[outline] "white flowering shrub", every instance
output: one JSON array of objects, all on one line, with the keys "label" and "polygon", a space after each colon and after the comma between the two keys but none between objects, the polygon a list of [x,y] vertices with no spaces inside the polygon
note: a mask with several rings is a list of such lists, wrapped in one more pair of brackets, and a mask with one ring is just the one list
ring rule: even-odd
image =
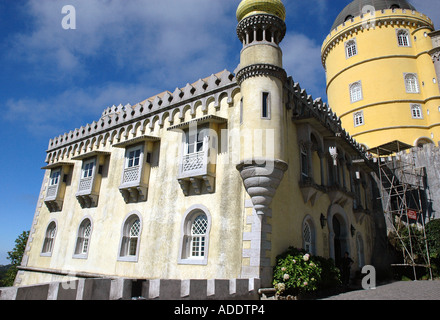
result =
[{"label": "white flowering shrub", "polygon": [[333,260],[317,256],[313,256],[303,250],[291,247],[284,253],[277,257],[277,264],[274,269],[274,277],[273,284],[278,294],[291,295],[297,295],[301,293],[315,291],[322,287],[336,286],[340,284],[340,276],[339,271],[334,265]]}]

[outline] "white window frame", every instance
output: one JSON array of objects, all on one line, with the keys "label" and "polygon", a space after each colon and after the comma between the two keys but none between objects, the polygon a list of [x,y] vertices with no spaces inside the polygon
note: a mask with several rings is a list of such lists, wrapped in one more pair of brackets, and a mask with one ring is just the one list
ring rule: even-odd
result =
[{"label": "white window frame", "polygon": [[359,112],[355,112],[353,116],[354,122],[354,127],[358,127],[364,125],[365,123],[364,112],[362,111],[357,111]]},{"label": "white window frame", "polygon": [[302,225],[301,233],[302,235],[303,245],[303,249],[307,251],[310,254],[315,255],[316,253],[316,244],[315,237],[316,233],[315,226],[312,219],[310,215],[307,215],[304,219]]},{"label": "white window frame", "polygon": [[308,152],[307,147],[306,145],[302,143],[300,147],[301,151],[300,153],[301,157],[301,176],[305,178],[308,178],[309,176],[309,156]]},{"label": "white window frame", "polygon": [[361,81],[357,81],[355,82],[350,84],[349,87],[350,102],[353,103],[363,100],[363,96],[362,83]]},{"label": "white window frame", "polygon": [[40,255],[41,256],[51,257],[53,252],[57,231],[57,224],[55,220],[50,220],[46,229],[45,236],[43,243],[42,249]]},{"label": "white window frame", "polygon": [[85,160],[83,163],[81,174],[81,179],[92,177],[94,176],[95,169],[96,165],[96,158],[92,158],[92,159]]},{"label": "white window frame", "polygon": [[411,114],[413,119],[423,119],[423,113],[422,106],[419,104],[411,104]]},{"label": "white window frame", "polygon": [[404,73],[404,81],[406,93],[417,94],[421,93],[420,92],[420,88],[417,74],[415,73]]},{"label": "white window frame", "polygon": [[[118,261],[137,262],[139,257],[139,251],[141,239],[142,229],[143,224],[141,215],[136,211],[135,211],[128,214],[123,223],[121,231],[121,235],[119,248],[118,255]],[[138,224],[137,233],[133,235],[133,228],[135,224]],[[133,247],[133,243],[135,245],[134,252],[132,251]]]},{"label": "white window frame", "polygon": [[91,235],[93,230],[92,221],[90,217],[85,217],[81,222],[78,229],[77,236],[77,240],[74,253],[73,258],[80,259],[87,259],[90,246]]},{"label": "white window frame", "polygon": [[138,145],[133,147],[127,148],[126,153],[125,169],[137,167],[140,167],[142,164],[143,145]]},{"label": "white window frame", "polygon": [[358,53],[358,48],[356,38],[354,38],[349,40],[344,43],[344,47],[346,56],[346,59],[348,59],[357,55]]},{"label": "white window frame", "polygon": [[409,30],[405,29],[396,29],[396,34],[399,48],[400,47],[411,47],[410,36]]},{"label": "white window frame", "polygon": [[[187,210],[183,217],[181,230],[182,234],[178,264],[201,265],[207,265],[209,252],[209,238],[211,226],[211,216],[208,209],[202,205],[194,205]],[[202,215],[206,218],[206,229],[204,234],[194,234],[193,229],[195,220]]]},{"label": "white window frame", "polygon": [[61,175],[61,168],[56,168],[58,169],[52,169],[50,176],[49,185],[50,186],[55,186],[59,184]]}]

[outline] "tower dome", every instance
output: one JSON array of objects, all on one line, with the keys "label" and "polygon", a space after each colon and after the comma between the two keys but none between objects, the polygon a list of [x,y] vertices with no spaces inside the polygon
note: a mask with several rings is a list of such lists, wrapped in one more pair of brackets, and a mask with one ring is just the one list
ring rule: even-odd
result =
[{"label": "tower dome", "polygon": [[239,22],[243,19],[251,15],[265,13],[274,15],[285,21],[286,15],[286,11],[284,6],[281,0],[243,0],[239,5],[237,11],[237,19]]},{"label": "tower dome", "polygon": [[332,27],[332,30],[349,19],[359,16],[364,13],[362,9],[366,6],[371,6],[375,8],[375,11],[386,9],[390,9],[397,8],[403,9],[416,10],[407,0],[354,0],[343,9],[336,19]]}]

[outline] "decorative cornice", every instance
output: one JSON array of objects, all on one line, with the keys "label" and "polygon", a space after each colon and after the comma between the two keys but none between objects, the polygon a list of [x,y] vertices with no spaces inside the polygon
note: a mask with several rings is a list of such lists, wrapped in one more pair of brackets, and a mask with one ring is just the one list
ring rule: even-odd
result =
[{"label": "decorative cornice", "polygon": [[254,65],[247,66],[238,71],[236,75],[237,83],[241,86],[242,82],[247,79],[254,77],[265,76],[271,76],[276,77],[284,83],[287,81],[287,75],[286,71],[282,68],[269,64],[252,64]]},{"label": "decorative cornice", "polygon": [[227,104],[232,105],[233,96],[239,89],[234,75],[226,70],[216,74],[192,84],[188,84],[183,88],[178,88],[172,93],[167,91],[137,104],[135,106],[127,105],[112,106],[104,110],[102,117],[97,121],[54,138],[50,140],[47,152],[46,162],[50,164],[97,149],[102,145],[120,143],[127,140],[131,132],[139,131],[141,135],[147,135],[154,130],[154,126],[163,126],[166,120],[172,126],[174,117],[177,113],[180,120],[184,120],[185,110],[190,109],[190,115],[194,116],[197,108],[201,108],[203,112],[207,111],[208,104],[213,101],[216,112],[220,109],[221,99],[227,98]]},{"label": "decorative cornice", "polygon": [[282,41],[285,36],[286,32],[286,25],[284,21],[276,16],[268,14],[256,14],[258,15],[253,15],[246,18],[241,21],[240,22],[237,27],[237,33],[238,37],[242,42],[245,37],[246,32],[249,32],[249,30],[259,29],[259,28],[267,30],[268,29],[273,29],[280,32],[279,33],[278,43]]}]

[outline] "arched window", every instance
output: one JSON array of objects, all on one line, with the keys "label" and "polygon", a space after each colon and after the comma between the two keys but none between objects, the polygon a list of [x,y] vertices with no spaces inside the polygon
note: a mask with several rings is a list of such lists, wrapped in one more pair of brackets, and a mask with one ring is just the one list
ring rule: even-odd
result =
[{"label": "arched window", "polygon": [[192,222],[190,240],[189,239],[190,247],[190,258],[202,258],[205,256],[206,240],[206,234],[208,221],[206,216],[204,213],[200,213]]},{"label": "arched window", "polygon": [[404,47],[408,47],[410,46],[409,33],[407,30],[398,30],[397,33],[398,45]]},{"label": "arched window", "polygon": [[361,268],[365,265],[364,254],[364,245],[362,237],[359,233],[357,236],[357,245],[358,263],[358,267]]},{"label": "arched window", "polygon": [[304,180],[309,177],[309,157],[307,147],[305,144],[301,144],[301,178]]},{"label": "arched window", "polygon": [[47,228],[45,237],[41,254],[47,256],[51,256],[53,249],[56,233],[57,230],[55,221],[51,221],[53,222],[50,222]]},{"label": "arched window", "polygon": [[350,95],[350,99],[351,103],[353,103],[359,101],[363,99],[362,89],[362,85],[360,81],[358,81],[353,83],[349,85]]},{"label": "arched window", "polygon": [[182,227],[183,238],[182,236],[181,251],[179,261],[180,264],[198,264],[207,265],[208,253],[210,224],[210,216],[208,210],[204,207],[199,205],[190,208],[185,215]]},{"label": "arched window", "polygon": [[346,58],[349,58],[353,56],[357,55],[357,47],[356,40],[354,39],[352,40],[350,40],[345,43],[346,54]]},{"label": "arched window", "polygon": [[125,221],[123,226],[122,233],[121,243],[119,255],[119,260],[126,261],[138,261],[138,256],[139,250],[140,238],[142,226],[140,218],[137,214],[131,214]]},{"label": "arched window", "polygon": [[357,127],[365,124],[364,115],[363,111],[359,111],[359,112],[354,113],[354,126]]},{"label": "arched window", "polygon": [[305,251],[311,254],[315,254],[315,231],[313,222],[310,217],[308,217],[304,220],[302,229],[303,243],[303,247]]},{"label": "arched window", "polygon": [[87,218],[82,221],[78,230],[77,241],[75,251],[74,258],[87,258],[87,255],[89,250],[91,233],[92,231],[92,227],[90,219]]},{"label": "arched window", "polygon": [[423,119],[423,115],[422,108],[420,104],[412,104],[411,107],[411,114],[413,119]]},{"label": "arched window", "polygon": [[406,92],[409,93],[419,93],[419,87],[418,82],[417,75],[412,73],[408,73],[404,75]]}]

